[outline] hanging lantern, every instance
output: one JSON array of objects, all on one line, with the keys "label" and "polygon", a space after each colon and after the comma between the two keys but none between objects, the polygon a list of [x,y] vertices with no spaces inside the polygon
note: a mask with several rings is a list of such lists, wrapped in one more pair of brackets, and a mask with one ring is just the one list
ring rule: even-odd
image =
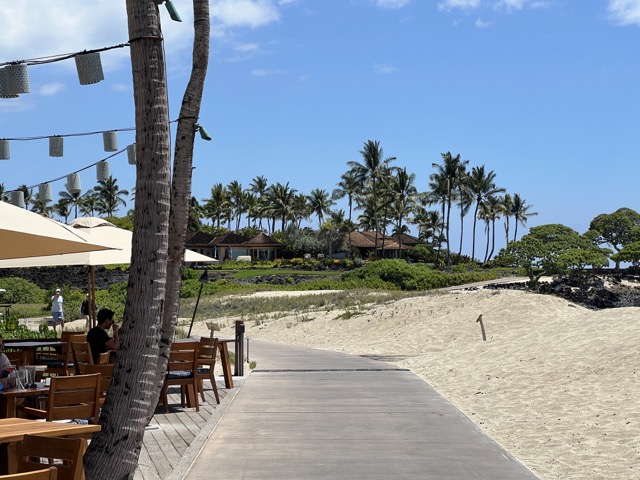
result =
[{"label": "hanging lantern", "polygon": [[0,160],[9,160],[10,158],[10,145],[8,140],[3,139],[1,140],[0,141]]},{"label": "hanging lantern", "polygon": [[99,52],[76,55],[75,58],[76,66],[80,84],[83,85],[94,84],[104,80],[104,76]]},{"label": "hanging lantern", "polygon": [[110,167],[108,162],[106,161],[101,161],[96,164],[97,174],[97,180],[100,181],[106,181],[109,179],[110,175]]},{"label": "hanging lantern", "polygon": [[9,89],[7,76],[7,72],[5,68],[0,68],[0,98],[16,98],[19,96],[16,94],[9,94]]},{"label": "hanging lantern", "polygon": [[49,138],[49,156],[54,157],[63,157],[63,137],[59,136],[53,136]]},{"label": "hanging lantern", "polygon": [[103,143],[105,152],[110,152],[117,151],[118,149],[117,135],[115,131],[107,131],[103,133]]},{"label": "hanging lantern", "polygon": [[8,95],[18,95],[24,93],[30,93],[30,87],[27,63],[19,63],[17,64],[10,64],[5,67],[8,90]]},{"label": "hanging lantern", "polygon": [[136,164],[136,145],[135,143],[127,146],[127,150],[128,162],[131,166]]},{"label": "hanging lantern", "polygon": [[21,208],[25,208],[24,195],[23,191],[14,191],[10,192],[10,203],[16,206]]},{"label": "hanging lantern", "polygon": [[41,201],[45,202],[49,202],[53,200],[52,192],[52,188],[50,183],[44,183],[39,185],[39,196]]},{"label": "hanging lantern", "polygon": [[79,194],[82,190],[81,186],[80,177],[78,173],[75,173],[67,175],[67,181],[66,188],[70,193],[75,194]]}]

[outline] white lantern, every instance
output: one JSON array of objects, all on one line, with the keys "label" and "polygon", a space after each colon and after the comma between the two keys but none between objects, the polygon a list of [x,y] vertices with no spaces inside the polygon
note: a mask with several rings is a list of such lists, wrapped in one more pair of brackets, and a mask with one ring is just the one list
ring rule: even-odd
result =
[{"label": "white lantern", "polygon": [[16,94],[9,94],[9,90],[7,74],[6,68],[0,68],[0,98],[16,98],[19,96]]},{"label": "white lantern", "polygon": [[127,146],[127,150],[128,162],[131,166],[136,164],[136,145],[135,143]]},{"label": "white lantern", "polygon": [[21,208],[25,208],[24,195],[23,191],[13,191],[11,192],[10,193],[10,203],[11,203],[16,206]]},{"label": "white lantern", "polygon": [[24,93],[30,93],[30,87],[27,63],[19,63],[17,64],[10,64],[5,67],[9,95],[18,95]]},{"label": "white lantern", "polygon": [[45,202],[49,202],[53,200],[51,184],[49,183],[44,183],[39,185],[39,194],[40,200]]},{"label": "white lantern", "polygon": [[4,139],[0,140],[0,160],[9,160],[10,158],[10,145],[8,140]]},{"label": "white lantern", "polygon": [[110,175],[110,167],[108,162],[106,161],[101,161],[96,164],[97,180],[100,181],[106,181],[109,179]]},{"label": "white lantern", "polygon": [[80,177],[76,172],[71,174],[67,175],[67,181],[66,188],[70,193],[75,194],[79,194],[82,190],[81,186]]},{"label": "white lantern", "polygon": [[75,57],[76,66],[80,84],[83,85],[94,84],[104,80],[104,76],[99,52],[94,52],[90,53],[77,55]]},{"label": "white lantern", "polygon": [[63,157],[63,137],[59,136],[53,136],[49,138],[49,156],[54,157]]},{"label": "white lantern", "polygon": [[115,131],[108,131],[103,133],[103,143],[105,152],[110,152],[117,151],[118,149],[117,135]]}]

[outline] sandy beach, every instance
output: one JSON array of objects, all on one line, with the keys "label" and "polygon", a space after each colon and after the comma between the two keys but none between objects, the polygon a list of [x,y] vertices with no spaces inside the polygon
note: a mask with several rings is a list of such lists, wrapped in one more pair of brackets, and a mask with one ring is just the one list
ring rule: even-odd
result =
[{"label": "sandy beach", "polygon": [[[427,294],[423,296],[374,306],[347,319],[337,310],[257,319],[246,323],[247,337],[370,356],[410,369],[419,375],[542,479],[640,479],[640,307],[592,311],[559,298],[518,291],[495,291],[480,289]],[[221,337],[233,336],[233,318],[216,318],[222,327]],[[194,326],[194,335],[210,335],[203,320]],[[486,330],[486,342],[482,337],[479,314]]]}]

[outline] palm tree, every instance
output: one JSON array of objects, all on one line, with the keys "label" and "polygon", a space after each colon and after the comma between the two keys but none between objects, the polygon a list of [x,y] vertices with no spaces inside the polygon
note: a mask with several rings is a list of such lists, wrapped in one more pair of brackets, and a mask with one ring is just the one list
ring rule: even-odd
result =
[{"label": "palm tree", "polygon": [[452,156],[451,152],[441,153],[443,164],[441,165],[435,163],[431,165],[437,169],[437,174],[431,174],[446,182],[446,190],[445,194],[446,212],[444,216],[445,222],[445,230],[447,246],[447,252],[446,267],[450,268],[450,213],[452,200],[465,174],[469,160],[462,161],[460,155]]},{"label": "palm tree", "polygon": [[6,189],[4,183],[0,183],[0,201],[4,201],[6,202],[8,201],[8,197],[5,192],[6,192]]},{"label": "palm tree", "polygon": [[[495,222],[500,216],[502,212],[501,200],[495,196],[489,196],[482,204],[479,214],[480,218],[485,222],[486,244],[484,263],[485,263],[492,257],[495,246]],[[491,252],[489,252],[489,247],[491,244]]]},{"label": "palm tree", "polygon": [[281,221],[281,229],[283,233],[285,230],[286,221],[291,218],[293,211],[293,204],[294,198],[297,192],[296,190],[289,187],[289,181],[284,186],[278,182],[270,188],[269,194],[273,209],[274,221],[275,223],[275,218],[279,218]]},{"label": "palm tree", "polygon": [[493,171],[485,172],[485,165],[477,167],[473,167],[470,175],[468,179],[469,183],[469,187],[475,198],[475,203],[473,229],[472,257],[473,261],[475,258],[476,223],[478,219],[481,219],[479,211],[483,204],[489,197],[505,191],[505,189],[497,187],[494,182],[496,175]]},{"label": "palm tree", "polygon": [[397,159],[394,157],[389,157],[383,160],[384,154],[379,141],[368,140],[360,152],[362,158],[362,162],[351,161],[347,163],[351,170],[352,175],[358,182],[363,192],[370,185],[374,200],[372,204],[374,208],[373,212],[374,222],[376,226],[375,235],[375,253],[377,256],[377,246],[380,224],[377,198],[378,194],[377,188],[381,176],[388,172],[390,163]]},{"label": "palm tree", "polygon": [[258,220],[258,228],[262,230],[262,221],[267,210],[267,196],[268,182],[266,178],[262,176],[256,176],[251,182],[249,187],[251,192],[255,194],[257,198],[257,202],[254,209],[253,217]]},{"label": "palm tree", "polygon": [[406,168],[397,169],[396,175],[391,178],[390,186],[390,192],[393,204],[395,227],[395,231],[398,239],[398,257],[401,257],[402,243],[402,234],[406,229],[403,224],[403,220],[409,215],[415,202],[415,198],[417,194],[417,190],[414,185],[416,174],[408,174]]},{"label": "palm tree", "polygon": [[318,223],[319,229],[322,224],[324,214],[330,212],[330,208],[336,203],[329,197],[329,193],[323,189],[317,188],[312,190],[310,194],[307,197],[308,204],[310,211],[318,217]]},{"label": "palm tree", "polygon": [[500,199],[502,210],[504,214],[504,218],[505,220],[504,224],[505,236],[506,241],[505,245],[509,245],[510,220],[510,216],[512,215],[512,211],[513,203],[511,195],[509,193],[505,193],[505,195]]},{"label": "palm tree", "polygon": [[70,215],[69,207],[70,206],[66,203],[59,201],[53,205],[53,212],[63,218],[64,218],[65,223],[68,223],[68,219]]},{"label": "palm tree", "polygon": [[69,206],[70,210],[73,210],[75,218],[78,218],[78,209],[83,203],[84,199],[81,192],[72,192],[63,190],[59,192],[59,201],[65,203]]},{"label": "palm tree", "polygon": [[126,190],[122,190],[118,187],[116,179],[111,176],[107,179],[98,181],[98,185],[93,188],[98,195],[98,207],[100,212],[105,214],[108,216],[114,216],[115,213],[120,205],[126,206],[126,202],[123,197],[130,193]]},{"label": "palm tree", "polygon": [[[85,216],[95,216],[99,206],[99,197],[96,191],[90,190],[83,195],[79,204],[80,212]],[[77,212],[76,215],[77,218]]]},{"label": "palm tree", "polygon": [[458,260],[459,262],[462,254],[464,230],[464,219],[474,202],[474,197],[469,185],[469,175],[466,171],[458,187],[456,198],[456,205],[458,206],[460,213],[460,241],[458,255]]},{"label": "palm tree", "polygon": [[513,240],[516,241],[517,237],[518,224],[520,224],[524,227],[527,223],[529,217],[538,215],[538,213],[529,211],[534,205],[527,205],[525,200],[518,194],[515,194],[513,198],[511,213],[513,215],[515,223],[514,235]]},{"label": "palm tree", "polygon": [[201,206],[196,198],[192,196],[190,202],[187,232],[196,232],[201,230],[202,226],[201,220],[203,212],[203,207]]},{"label": "palm tree", "polygon": [[245,208],[244,203],[244,192],[241,184],[237,180],[233,180],[227,187],[229,201],[231,204],[236,224],[235,230],[237,231],[240,229],[240,225],[241,217],[244,212]]},{"label": "palm tree", "polygon": [[50,200],[41,199],[40,194],[36,193],[31,210],[36,213],[40,214],[46,217],[50,217],[53,212],[53,207],[47,205]]},{"label": "palm tree", "polygon": [[228,202],[228,195],[224,186],[220,183],[216,183],[211,189],[211,197],[207,199],[201,199],[204,203],[203,210],[205,214],[214,224],[218,228],[220,228],[221,223],[225,209],[225,206]]},{"label": "palm tree", "polygon": [[[352,172],[348,171],[342,175],[337,188],[332,191],[332,200],[337,200],[346,197],[348,198],[349,213],[348,218],[349,224],[353,224],[352,220],[353,202],[355,196],[358,190],[358,183]],[[352,257],[352,253],[351,230],[349,230],[348,237],[348,246],[349,256]]]}]

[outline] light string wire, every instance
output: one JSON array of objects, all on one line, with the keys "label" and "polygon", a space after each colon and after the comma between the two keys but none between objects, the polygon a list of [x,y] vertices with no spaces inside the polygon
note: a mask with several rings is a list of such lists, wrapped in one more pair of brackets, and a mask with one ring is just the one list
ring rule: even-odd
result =
[{"label": "light string wire", "polygon": [[0,67],[10,65],[22,64],[31,65],[36,65],[52,63],[65,60],[76,57],[76,56],[86,54],[102,52],[118,48],[122,48],[130,46],[130,42],[127,42],[122,44],[94,49],[86,50],[78,52],[41,57],[31,59],[5,62],[0,62]]}]

